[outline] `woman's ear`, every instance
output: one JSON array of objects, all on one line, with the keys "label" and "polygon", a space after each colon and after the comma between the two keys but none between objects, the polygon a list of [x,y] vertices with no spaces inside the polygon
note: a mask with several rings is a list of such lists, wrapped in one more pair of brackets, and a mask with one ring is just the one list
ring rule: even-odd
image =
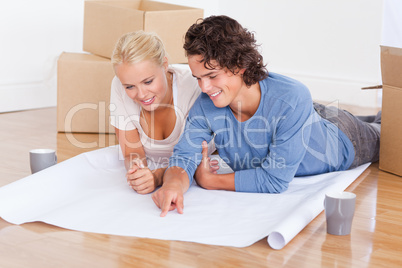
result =
[{"label": "woman's ear", "polygon": [[168,62],[168,58],[166,57],[164,57],[163,64],[163,68],[164,66],[166,73],[168,70],[168,66],[169,66]]}]

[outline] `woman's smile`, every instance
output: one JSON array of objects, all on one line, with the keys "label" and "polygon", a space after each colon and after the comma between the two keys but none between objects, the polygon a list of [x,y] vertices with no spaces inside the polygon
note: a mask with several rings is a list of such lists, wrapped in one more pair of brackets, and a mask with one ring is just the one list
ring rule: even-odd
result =
[{"label": "woman's smile", "polygon": [[153,103],[156,97],[155,95],[154,97],[144,100],[140,100],[141,103],[145,105],[149,105]]}]

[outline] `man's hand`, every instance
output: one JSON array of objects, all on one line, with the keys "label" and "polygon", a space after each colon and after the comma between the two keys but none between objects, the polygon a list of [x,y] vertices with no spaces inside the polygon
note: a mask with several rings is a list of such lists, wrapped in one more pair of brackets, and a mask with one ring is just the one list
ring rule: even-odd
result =
[{"label": "man's hand", "polygon": [[162,217],[166,216],[168,212],[172,210],[177,209],[178,213],[182,214],[184,206],[184,198],[183,196],[185,192],[189,187],[189,180],[186,172],[182,168],[176,167],[168,168],[164,176],[163,181],[164,181],[162,187],[160,188],[152,194],[152,198],[157,207],[159,207],[162,211],[160,215]]},{"label": "man's hand", "polygon": [[235,184],[234,180],[235,176],[234,173],[221,174],[217,174],[215,165],[216,166],[214,161],[219,162],[216,160],[211,161],[208,155],[208,146],[206,141],[203,141],[202,146],[202,160],[197,169],[195,173],[195,179],[198,185],[206,189],[211,190],[226,190],[235,191]]},{"label": "man's hand", "polygon": [[182,214],[184,206],[183,202],[184,200],[183,196],[183,192],[180,186],[172,183],[170,184],[165,184],[153,194],[152,193],[152,198],[154,202],[162,211],[160,215],[162,217],[166,216],[168,212],[172,210],[177,209],[178,213]]},{"label": "man's hand", "polygon": [[212,162],[208,156],[208,145],[206,141],[202,141],[202,160],[197,169],[195,173],[195,178],[198,185],[206,189],[214,189],[212,186],[214,175],[217,174],[217,169],[219,169],[218,162],[217,160],[212,160]]}]

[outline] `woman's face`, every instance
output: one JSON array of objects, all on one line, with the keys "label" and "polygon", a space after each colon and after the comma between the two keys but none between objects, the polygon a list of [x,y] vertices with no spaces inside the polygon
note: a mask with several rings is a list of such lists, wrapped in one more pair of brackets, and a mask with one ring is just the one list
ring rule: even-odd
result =
[{"label": "woman's face", "polygon": [[160,104],[164,104],[167,103],[167,93],[169,89],[166,73],[168,65],[166,61],[162,67],[151,60],[145,60],[145,61],[133,64],[127,63],[124,62],[115,66],[115,72],[125,89],[126,94],[137,103],[141,105],[142,108],[148,111],[152,111],[158,108]]},{"label": "woman's face", "polygon": [[[228,70],[218,67],[212,70],[205,68],[204,63],[200,61],[204,58],[199,55],[188,56],[188,62],[193,75],[198,81],[198,83],[203,92],[207,94],[213,102],[215,106],[220,108],[225,107],[233,103],[238,101],[243,88],[245,88],[245,85],[241,75],[245,71],[243,70],[235,74],[234,74]],[[219,66],[213,59],[210,63],[214,66]]]}]

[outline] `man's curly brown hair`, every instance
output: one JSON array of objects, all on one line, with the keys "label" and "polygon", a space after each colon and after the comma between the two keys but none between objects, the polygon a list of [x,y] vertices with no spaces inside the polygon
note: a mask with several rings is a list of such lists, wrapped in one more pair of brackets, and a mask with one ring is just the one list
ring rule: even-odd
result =
[{"label": "man's curly brown hair", "polygon": [[[185,36],[184,48],[187,56],[201,55],[206,69],[214,69],[217,67],[226,68],[234,74],[238,73],[241,69],[245,69],[243,76],[243,80],[248,87],[264,79],[268,76],[268,72],[265,67],[262,55],[259,53],[254,34],[241,26],[237,21],[229,17],[223,16],[211,16],[202,20],[198,21],[189,28]],[[210,62],[214,59],[220,66],[215,66]]]}]

